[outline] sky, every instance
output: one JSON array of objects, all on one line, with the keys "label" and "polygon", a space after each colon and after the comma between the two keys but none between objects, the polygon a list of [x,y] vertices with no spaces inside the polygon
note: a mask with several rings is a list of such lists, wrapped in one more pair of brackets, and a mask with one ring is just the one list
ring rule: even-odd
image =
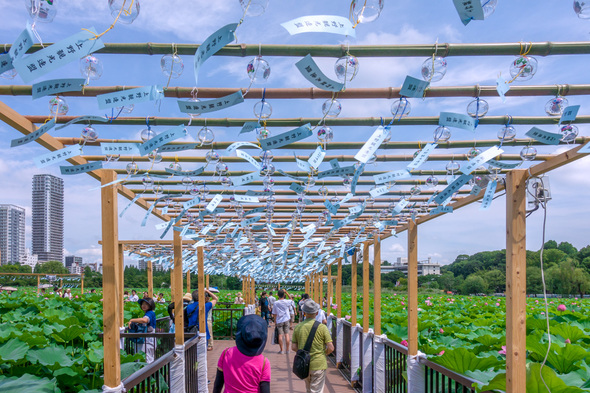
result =
[{"label": "sky", "polygon": [[[484,21],[474,21],[464,27],[450,1],[417,0],[410,2],[386,1],[381,16],[375,22],[357,25],[355,38],[329,34],[313,33],[290,36],[279,24],[304,15],[348,15],[348,3],[334,0],[314,1],[270,0],[266,12],[259,17],[246,17],[237,34],[238,43],[257,44],[338,45],[433,44],[436,40],[440,43],[480,43],[562,41],[587,41],[590,37],[590,21],[576,17],[570,2],[499,0],[496,12]],[[243,13],[238,1],[168,0],[141,0],[141,14],[131,25],[118,24],[102,38],[104,42],[200,43],[221,26],[239,21]],[[458,255],[505,248],[505,197],[499,197],[486,212],[476,203],[419,226],[418,259],[430,258],[443,264],[451,263]],[[586,230],[590,212],[588,201],[590,160],[583,159],[549,173],[552,196],[547,213],[547,239],[570,242],[579,249],[590,243]],[[100,260],[100,191],[91,189],[97,186],[96,181],[87,175],[65,176],[65,255],[75,254],[90,262]],[[0,203],[11,203],[27,208],[27,247],[31,241],[31,184],[33,174],[48,173],[60,176],[58,165],[42,169],[35,168],[32,158],[47,151],[35,143],[11,149],[9,141],[22,135],[0,122]],[[52,24],[36,24],[42,42],[56,42],[92,25],[98,31],[106,30],[113,21],[106,0],[99,2],[59,2],[58,14]],[[103,76],[91,86],[166,84],[167,79],[160,70],[160,56],[97,54],[104,67]],[[513,56],[448,57],[448,70],[444,78],[432,86],[472,85],[493,86],[499,74],[506,75]],[[419,78],[423,57],[411,58],[360,58],[359,74],[347,87],[400,87],[408,74]],[[587,84],[587,55],[537,57],[539,69],[533,79],[521,85]],[[224,57],[210,58],[201,69],[198,87],[248,87],[249,81],[245,68],[251,58]],[[544,116],[544,105],[550,96],[538,97],[509,97],[504,104],[498,97],[485,98],[491,107],[487,115]],[[271,76],[266,84],[254,87],[312,87],[295,68],[296,57],[264,57],[271,64]],[[120,239],[158,239],[160,233],[153,227],[160,221],[152,216],[145,227],[139,226],[146,212],[133,205],[119,221]],[[29,17],[22,1],[3,4],[3,22],[0,26],[0,43],[12,43],[23,29]],[[441,111],[464,113],[471,98],[411,99],[412,116],[436,116]],[[273,100],[273,118],[321,117],[322,100]],[[390,117],[391,100],[342,100],[342,117]],[[0,96],[0,100],[22,114],[48,115],[47,97],[32,101],[30,97]],[[137,105],[131,116],[166,116],[183,117],[173,99],[165,99],[160,108],[151,103]],[[419,126],[405,127],[394,127],[392,140],[432,142],[433,127]],[[100,138],[137,139],[143,126],[96,126]],[[68,97],[69,115],[104,115],[93,98]],[[406,234],[383,241],[381,259],[392,261],[407,254]],[[538,211],[527,219],[527,248],[535,250],[541,247],[542,212]],[[340,127],[335,129],[334,141],[366,140],[375,129],[368,127]],[[475,135],[454,129],[452,140],[495,139],[499,126],[479,126]],[[253,99],[210,116],[252,118]],[[180,78],[172,80],[171,86],[193,87],[192,56],[183,56],[184,71]],[[80,77],[79,64],[74,62],[39,79]],[[238,128],[214,128],[216,141],[249,140],[238,136]],[[581,106],[579,115],[585,115],[589,106],[588,96],[571,96],[568,102]],[[334,79],[332,58],[316,58],[317,65]],[[74,125],[62,130],[49,132],[55,136],[78,136],[82,126]],[[367,170],[389,171],[403,168],[402,163],[382,163]],[[572,146],[537,147],[540,154],[563,152]],[[446,162],[428,162],[421,169],[443,169]],[[24,84],[18,75],[14,80],[0,79],[1,85]],[[530,127],[517,125],[517,135],[521,139]],[[199,127],[192,127],[186,141],[194,141]],[[381,149],[376,154],[398,154],[409,152]],[[99,154],[99,148],[86,147],[83,154]],[[579,124],[580,135],[588,135],[587,125]],[[119,209],[123,209],[129,202],[120,196]],[[240,170],[247,168],[247,164],[235,164],[231,169]],[[518,154],[520,148],[510,148],[507,153]],[[341,186],[337,195],[344,195],[347,191]],[[468,149],[458,149],[452,153],[463,154]],[[328,146],[328,154],[338,154]],[[158,133],[167,127],[154,127]],[[279,166],[286,171],[295,167]],[[296,152],[306,157],[310,152]],[[164,162],[154,169],[164,169]],[[274,135],[282,129],[272,129]]]}]

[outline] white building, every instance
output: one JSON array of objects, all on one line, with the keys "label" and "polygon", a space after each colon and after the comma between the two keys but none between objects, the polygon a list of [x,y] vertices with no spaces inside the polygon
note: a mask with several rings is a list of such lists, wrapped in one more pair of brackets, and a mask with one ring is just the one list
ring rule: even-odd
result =
[{"label": "white building", "polygon": [[33,175],[32,190],[32,252],[38,255],[39,262],[55,261],[59,261],[63,263],[64,233],[64,184],[63,179],[49,174]]},{"label": "white building", "polygon": [[20,262],[21,257],[25,254],[25,209],[16,205],[6,204],[0,204],[0,264],[2,265]]},{"label": "white building", "polygon": [[38,256],[35,254],[31,254],[30,249],[28,248],[27,247],[25,253],[22,257],[21,255],[20,264],[23,265],[31,266],[31,271],[33,271],[35,267],[38,263]]},{"label": "white building", "polygon": [[70,275],[71,274],[80,274],[83,272],[84,268],[84,267],[77,263],[74,263],[69,266]]},{"label": "white building", "polygon": [[[431,257],[428,257],[428,259],[418,261],[418,276],[429,275],[440,275],[440,269],[441,265],[432,261]],[[389,273],[395,271],[400,271],[407,275],[408,265],[407,258],[398,257],[397,262],[390,266],[381,266],[381,273],[384,274]]]}]

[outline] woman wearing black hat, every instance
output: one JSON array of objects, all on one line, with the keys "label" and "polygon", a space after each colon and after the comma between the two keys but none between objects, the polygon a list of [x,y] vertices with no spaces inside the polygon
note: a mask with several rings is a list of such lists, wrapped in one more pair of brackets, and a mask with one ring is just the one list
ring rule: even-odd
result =
[{"label": "woman wearing black hat", "polygon": [[[129,320],[128,326],[131,327],[132,323],[147,324],[147,333],[154,333],[156,326],[155,303],[152,298],[149,297],[147,298],[140,299],[137,301],[140,305],[141,309],[145,312],[144,317],[140,318],[133,318]],[[143,346],[142,350],[146,355],[146,361],[148,364],[153,362],[154,358],[156,342],[154,337],[147,337]]]},{"label": "woman wearing black hat", "polygon": [[224,350],[219,360],[216,378],[214,384],[213,393],[221,393],[225,384],[225,393],[270,393],[271,367],[270,362],[262,354],[266,344],[268,328],[265,320],[256,315],[248,315],[241,318],[237,323],[236,346]]}]

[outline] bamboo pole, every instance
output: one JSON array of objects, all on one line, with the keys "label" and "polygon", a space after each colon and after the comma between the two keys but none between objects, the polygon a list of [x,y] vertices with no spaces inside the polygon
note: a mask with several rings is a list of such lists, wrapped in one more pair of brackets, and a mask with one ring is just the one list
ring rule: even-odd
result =
[{"label": "bamboo pole", "polygon": [[118,277],[119,277],[117,289],[119,293],[119,317],[120,327],[125,327],[124,312],[124,304],[125,300],[124,295],[124,247],[119,241],[118,246],[118,252],[119,260],[116,268],[118,269]]},{"label": "bamboo pole", "polygon": [[357,322],[357,251],[356,248],[352,256],[351,273],[351,322],[352,326],[356,326]]},{"label": "bamboo pole", "polygon": [[152,260],[148,260],[147,263],[147,271],[148,291],[148,296],[153,298],[154,293],[153,292],[153,265]]},{"label": "bamboo pole", "polygon": [[[369,117],[346,118],[279,118],[267,120],[267,127],[299,127],[308,123],[317,124],[321,121],[330,126],[359,126],[376,127],[381,125],[382,119],[384,123],[390,123],[393,118]],[[545,116],[512,116],[511,125],[556,125],[559,119]],[[421,117],[404,117],[395,121],[397,125],[426,125],[437,126],[439,122],[439,116],[423,116]],[[207,118],[206,122],[207,126],[224,127],[242,127],[244,122],[254,120],[250,118]],[[177,125],[186,121],[186,117],[149,117],[150,126],[156,126]],[[146,117],[119,117],[103,125],[145,125]],[[479,120],[479,125],[505,125],[510,119],[506,116],[487,116]],[[33,123],[42,124],[46,117],[41,115],[29,115],[24,117]],[[586,115],[576,116],[575,124],[585,124],[590,122],[590,116]],[[205,118],[195,118],[190,125],[194,127],[201,127],[205,125]],[[57,123],[61,124],[71,120],[70,116],[58,117]],[[289,148],[295,148],[289,144]]]},{"label": "bamboo pole", "polygon": [[197,248],[198,262],[198,288],[199,310],[199,332],[204,334],[206,331],[207,322],[206,321],[206,315],[205,292],[204,290],[205,286],[204,259],[204,251],[202,246]]},{"label": "bamboo pole", "polygon": [[370,325],[370,319],[369,321],[370,311],[370,304],[369,300],[370,294],[370,282],[369,251],[369,242],[365,242],[363,250],[363,315],[363,332],[368,333]]},{"label": "bamboo pole", "polygon": [[[332,92],[317,88],[252,88],[248,90],[248,94],[243,98],[261,100],[264,92],[265,99],[328,99],[332,98]],[[469,86],[430,86],[426,91],[425,97],[429,98],[448,97],[497,97],[496,86],[485,86],[471,85]],[[381,87],[379,88],[348,88],[344,91],[339,92],[338,99],[399,99],[401,87]],[[556,85],[533,85],[529,86],[512,86],[505,96],[514,97],[545,96],[554,96],[558,93]],[[99,95],[128,90],[137,88],[142,86],[88,86],[82,91],[60,93],[60,96],[75,97],[94,97]],[[245,93],[246,89],[226,88],[206,88],[200,87],[198,93],[200,98],[220,98],[234,93],[238,91]],[[32,92],[32,85],[5,85],[0,87],[0,95],[17,96],[30,96]],[[569,96],[590,94],[590,85],[586,84],[560,85],[560,93]],[[175,98],[191,98],[193,87],[170,87],[164,89],[164,96]]]},{"label": "bamboo pole", "polygon": [[174,299],[175,308],[174,312],[175,320],[175,345],[184,345],[184,313],[183,309],[182,292],[183,287],[182,272],[182,238],[179,231],[174,230],[173,239],[174,243],[173,247],[174,257],[174,264],[172,273],[174,290]]},{"label": "bamboo pole", "polygon": [[374,285],[374,331],[375,335],[381,335],[382,332],[381,327],[381,250],[381,244],[379,234],[376,233],[374,243],[374,264],[373,262],[374,270],[374,277],[373,281]]},{"label": "bamboo pole", "polygon": [[[265,57],[303,57],[309,54],[314,57],[328,57],[339,58],[350,53],[357,57],[428,57],[437,51],[439,55],[444,57],[465,56],[518,56],[522,51],[522,43],[514,42],[506,43],[452,43],[397,45],[327,45],[239,44],[227,45],[216,52],[214,56],[248,57],[256,56],[263,52]],[[194,55],[195,51],[199,48],[198,44],[148,43],[105,43],[103,47],[94,53],[110,54],[149,55],[162,55],[169,54],[173,45],[178,55]],[[534,56],[589,54],[590,50],[586,42],[554,42],[544,41],[531,43],[529,55]],[[26,53],[33,53],[43,48],[40,44],[34,44]],[[4,48],[7,52],[11,47],[11,43],[5,43]],[[52,45],[45,42],[45,46]]]},{"label": "bamboo pole", "polygon": [[526,392],[526,189],[527,169],[512,170],[506,177],[506,381],[507,393]]},{"label": "bamboo pole", "polygon": [[342,258],[338,258],[337,276],[336,281],[336,293],[337,313],[337,317],[338,319],[342,318]]},{"label": "bamboo pole", "polygon": [[[102,238],[103,284],[103,306],[104,382],[105,386],[112,388],[118,387],[121,382],[120,359],[119,303],[118,280],[118,221],[117,198],[117,185],[101,188],[101,195]],[[104,185],[116,181],[116,174],[111,171],[102,170],[100,182]]]},{"label": "bamboo pole", "polygon": [[418,262],[417,251],[417,225],[410,219],[408,234],[408,317],[408,355],[416,355],[418,350],[418,271],[417,266]]}]

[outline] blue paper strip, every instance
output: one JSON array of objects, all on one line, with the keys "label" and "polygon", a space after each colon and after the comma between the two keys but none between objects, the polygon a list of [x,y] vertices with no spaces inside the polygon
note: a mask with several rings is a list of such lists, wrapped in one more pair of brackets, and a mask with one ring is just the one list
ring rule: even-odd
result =
[{"label": "blue paper strip", "polygon": [[441,112],[439,116],[439,125],[458,128],[463,129],[470,131],[475,131],[475,119],[467,115],[455,113],[447,112]]},{"label": "blue paper strip", "polygon": [[413,160],[407,167],[408,170],[415,170],[425,163],[432,152],[437,146],[437,144],[433,143],[429,143],[423,148],[422,148],[418,154]]},{"label": "blue paper strip", "polygon": [[513,169],[521,165],[522,165],[522,161],[517,163],[507,163],[499,161],[493,160],[488,160],[488,162],[487,162],[489,165],[503,169]]},{"label": "blue paper strip", "polygon": [[407,76],[400,91],[400,96],[409,97],[418,97],[422,98],[424,96],[424,92],[428,87],[430,83],[426,81],[408,76]]},{"label": "blue paper strip", "polygon": [[354,196],[356,193],[356,187],[361,174],[364,172],[365,167],[366,163],[361,163],[356,170],[351,183],[351,192]]},{"label": "blue paper strip", "polygon": [[559,122],[560,124],[564,122],[570,122],[574,121],[577,115],[580,108],[580,105],[576,105],[574,106],[569,106],[565,108]]},{"label": "blue paper strip", "polygon": [[542,143],[550,145],[558,145],[562,137],[561,134],[544,131],[536,127],[532,127],[525,135],[530,137]]},{"label": "blue paper strip", "polygon": [[221,28],[207,38],[197,49],[194,56],[194,73],[196,86],[198,83],[198,76],[200,68],[206,60],[235,39],[235,35],[234,34],[238,25],[237,23],[232,23]]},{"label": "blue paper strip", "polygon": [[200,197],[196,196],[190,200],[183,203],[183,209],[186,210],[187,210],[199,204],[201,200]]},{"label": "blue paper strip", "polygon": [[58,79],[48,80],[33,84],[32,89],[32,98],[33,100],[41,97],[65,92],[76,91],[81,91],[85,83],[85,79],[81,78],[72,78],[68,79]]},{"label": "blue paper strip", "polygon": [[582,154],[586,154],[590,153],[590,143],[585,144],[583,147],[578,150],[578,153]]},{"label": "blue paper strip", "polygon": [[182,137],[186,136],[185,124],[181,124],[165,131],[157,135],[151,139],[145,142],[139,146],[139,149],[141,156],[145,156],[154,150],[166,144]]},{"label": "blue paper strip", "polygon": [[463,24],[466,25],[472,20],[484,20],[484,15],[483,8],[479,0],[453,0],[456,9]]},{"label": "blue paper strip", "polygon": [[504,78],[500,77],[496,80],[496,89],[503,102],[503,104],[506,100],[505,94],[509,91],[510,87],[508,83]]},{"label": "blue paper strip", "polygon": [[82,173],[86,173],[92,171],[100,169],[104,166],[102,161],[94,161],[86,164],[77,165],[73,166],[60,166],[60,170],[62,175],[73,175]]},{"label": "blue paper strip", "polygon": [[[134,204],[141,196],[141,194],[136,194],[135,196],[130,202],[122,211],[119,216],[119,217],[123,217],[123,216],[130,206]],[[164,214],[166,214],[165,212]]]},{"label": "blue paper strip", "polygon": [[296,194],[300,194],[304,192],[304,188],[300,185],[296,183],[292,183],[289,188],[290,189],[296,193]]},{"label": "blue paper strip", "polygon": [[309,123],[300,127],[278,135],[276,136],[260,140],[261,148],[264,150],[270,150],[274,148],[279,148],[304,139],[312,135],[311,127]]},{"label": "blue paper strip", "polygon": [[242,128],[239,133],[239,134],[248,133],[253,131],[256,129],[261,127],[259,123],[257,122],[245,122]]},{"label": "blue paper strip", "polygon": [[62,149],[48,153],[38,156],[33,159],[35,163],[38,168],[42,168],[72,158],[81,154],[81,149],[79,145],[72,145]]},{"label": "blue paper strip", "polygon": [[227,96],[215,99],[197,102],[189,101],[183,101],[181,100],[177,101],[180,111],[184,113],[200,114],[212,112],[220,110],[242,103],[244,100],[241,90]]},{"label": "blue paper strip", "polygon": [[281,24],[289,33],[291,35],[310,32],[330,33],[343,35],[347,36],[356,37],[356,32],[350,20],[342,16],[328,15],[312,15],[297,18]]},{"label": "blue paper strip", "polygon": [[328,177],[343,177],[347,176],[352,175],[354,174],[356,169],[354,165],[350,165],[352,166],[340,167],[334,168],[329,170],[323,171],[319,173],[318,174],[317,178],[320,179]]},{"label": "blue paper strip", "polygon": [[104,47],[104,45],[101,39],[90,39],[95,37],[96,32],[93,28],[89,28],[93,33],[86,31],[82,31],[28,56],[13,61],[14,66],[25,83],[29,83],[35,79],[61,67],[71,62],[76,61],[83,57]]},{"label": "blue paper strip", "polygon": [[205,167],[201,167],[197,169],[192,171],[179,171],[168,168],[165,169],[166,172],[169,173],[174,176],[186,176],[191,177],[200,175],[204,171]]},{"label": "blue paper strip", "polygon": [[11,142],[11,147],[23,145],[33,141],[40,137],[55,126],[55,119],[53,119],[48,122],[44,124],[35,131],[21,138],[13,139]]},{"label": "blue paper strip", "polygon": [[490,206],[493,200],[494,195],[497,187],[497,182],[496,180],[492,180],[490,181],[489,181],[480,207],[479,210],[487,210]]},{"label": "blue paper strip", "polygon": [[253,172],[237,177],[232,177],[231,179],[233,187],[234,186],[238,186],[250,183],[256,181],[261,181],[261,177],[259,173],[260,172]]},{"label": "blue paper strip", "polygon": [[493,146],[475,157],[468,161],[468,163],[464,165],[460,169],[461,172],[465,174],[469,174],[478,167],[484,164],[491,159],[503,153],[503,150],[496,146]]},{"label": "blue paper strip", "polygon": [[34,43],[33,32],[30,25],[28,21],[26,27],[21,33],[14,42],[11,47],[8,53],[13,61],[18,58],[21,58]]},{"label": "blue paper strip", "polygon": [[160,147],[158,152],[176,152],[180,151],[191,150],[196,148],[200,145],[196,143],[191,143],[187,144],[181,144],[167,145],[169,144]]},{"label": "blue paper strip", "polygon": [[472,175],[462,174],[449,185],[434,198],[434,202],[439,205],[449,198],[471,179],[473,177]]},{"label": "blue paper strip", "polygon": [[108,119],[98,116],[86,115],[88,116],[83,116],[75,118],[64,124],[60,125],[56,127],[56,131],[64,128],[72,124],[73,124],[86,121],[87,122],[91,123],[100,122],[105,123],[109,120]]},{"label": "blue paper strip", "polygon": [[344,84],[335,81],[327,77],[320,69],[311,56],[312,55],[308,55],[296,63],[296,66],[304,77],[314,85],[319,88],[325,90],[336,92],[340,91],[344,88]]},{"label": "blue paper strip", "polygon": [[97,97],[98,105],[99,109],[105,109],[124,106],[127,105],[133,105],[144,102],[162,99],[164,95],[163,87],[158,85],[148,86],[99,95]]},{"label": "blue paper strip", "polygon": [[101,153],[105,155],[115,155],[119,154],[134,155],[139,155],[139,143],[101,143]]},{"label": "blue paper strip", "polygon": [[0,54],[0,74],[4,73],[5,72],[14,68],[12,61],[9,54],[5,53],[6,54]]},{"label": "blue paper strip", "polygon": [[288,177],[297,181],[304,182],[308,181],[307,180],[307,178],[299,177],[289,174],[280,169],[278,169],[277,172],[281,174],[283,176]]}]

